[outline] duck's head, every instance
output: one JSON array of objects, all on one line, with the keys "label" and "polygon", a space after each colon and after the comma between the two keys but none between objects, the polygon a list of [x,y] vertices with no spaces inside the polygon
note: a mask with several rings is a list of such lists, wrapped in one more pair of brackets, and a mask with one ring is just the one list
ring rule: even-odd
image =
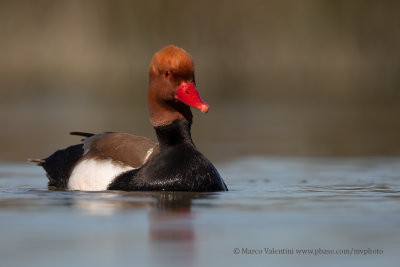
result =
[{"label": "duck's head", "polygon": [[194,75],[194,65],[191,57],[184,49],[171,45],[162,49],[154,55],[150,67],[149,73],[150,77],[148,97],[148,104],[150,112],[150,118],[153,125],[158,126],[167,125],[178,119],[192,121],[191,107],[198,109],[204,113],[208,112],[209,106],[200,97],[196,87]]}]

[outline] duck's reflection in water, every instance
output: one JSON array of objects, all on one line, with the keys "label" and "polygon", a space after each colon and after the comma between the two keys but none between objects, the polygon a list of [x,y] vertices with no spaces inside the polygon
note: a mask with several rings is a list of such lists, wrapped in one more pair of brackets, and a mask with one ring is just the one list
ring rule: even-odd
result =
[{"label": "duck's reflection in water", "polygon": [[73,198],[64,198],[65,204],[70,205],[79,210],[82,210],[90,215],[105,216],[109,216],[126,212],[131,212],[137,210],[150,209],[154,200],[150,194],[138,192],[109,191],[99,192],[95,192],[63,191],[69,193],[69,192],[74,193]]},{"label": "duck's reflection in water", "polygon": [[194,261],[196,257],[196,233],[194,225],[194,219],[196,215],[192,210],[193,200],[212,198],[214,194],[206,193],[174,192],[128,192],[106,191],[108,192],[96,193],[90,197],[80,197],[74,198],[74,207],[85,210],[91,214],[107,216],[122,212],[131,212],[135,210],[142,211],[146,209],[148,216],[150,255],[151,260],[161,263],[163,262],[176,263],[187,265]]},{"label": "duck's reflection in water", "polygon": [[155,196],[156,200],[154,203],[154,207],[149,214],[149,236],[151,248],[154,260],[160,263],[165,262],[187,266],[196,261],[196,233],[194,223],[194,219],[196,215],[192,210],[193,200],[207,198],[211,195],[202,193],[176,192],[162,192]]}]

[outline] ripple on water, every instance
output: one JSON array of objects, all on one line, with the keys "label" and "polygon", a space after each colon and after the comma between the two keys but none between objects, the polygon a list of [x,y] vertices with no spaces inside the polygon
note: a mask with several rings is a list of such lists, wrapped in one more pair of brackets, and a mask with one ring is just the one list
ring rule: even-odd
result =
[{"label": "ripple on water", "polygon": [[[177,259],[184,261],[179,263],[187,266],[222,265],[236,266],[266,264],[266,257],[252,257],[233,255],[232,250],[237,247],[260,248],[266,247],[287,248],[374,248],[385,249],[385,263],[397,262],[397,251],[400,232],[400,158],[272,158],[250,157],[222,164],[217,166],[229,188],[230,192],[204,193],[161,192],[126,192],[110,191],[98,192],[52,191],[47,189],[45,174],[40,168],[26,164],[0,164],[0,232],[2,239],[0,246],[0,257],[4,264],[21,265],[31,264],[34,258],[40,264],[49,266],[55,262],[67,263],[67,258],[80,258],[83,264],[103,264],[107,262],[123,265],[131,262],[132,256],[139,265],[177,265]],[[268,258],[268,262],[276,265],[284,262],[301,264],[303,259],[308,261],[303,266],[319,266],[327,262],[318,257],[306,258],[277,256]],[[353,262],[365,266],[376,266],[383,257],[352,257]],[[334,257],[337,264],[347,264],[349,257]],[[18,251],[18,257],[9,251]],[[39,254],[48,256],[38,258]]]}]

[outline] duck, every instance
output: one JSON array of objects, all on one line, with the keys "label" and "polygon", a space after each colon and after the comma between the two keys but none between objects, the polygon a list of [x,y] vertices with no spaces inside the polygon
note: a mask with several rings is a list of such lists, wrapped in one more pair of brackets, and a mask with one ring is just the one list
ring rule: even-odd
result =
[{"label": "duck", "polygon": [[191,127],[193,120],[192,108],[197,109],[204,113],[208,112],[209,106],[199,95],[195,81],[193,60],[190,54],[182,48],[170,44],[153,55],[149,70],[149,84],[147,100],[151,123],[154,128],[158,143],[148,138],[125,133],[113,132],[105,132],[96,134],[83,132],[71,132],[70,134],[83,137],[81,143],[58,150],[46,158],[29,160],[44,169],[48,178],[48,189],[90,191],[119,190],[128,191],[176,191],[205,192],[228,191],[227,186],[216,168],[196,147],[191,136]]}]

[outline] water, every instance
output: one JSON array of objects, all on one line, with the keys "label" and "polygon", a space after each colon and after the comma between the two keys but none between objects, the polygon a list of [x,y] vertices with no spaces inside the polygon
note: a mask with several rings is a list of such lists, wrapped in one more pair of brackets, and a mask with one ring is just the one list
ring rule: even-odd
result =
[{"label": "water", "polygon": [[51,191],[47,189],[45,176],[42,169],[28,164],[0,164],[0,257],[2,266],[208,266],[287,266],[295,264],[299,266],[397,266],[400,259],[400,158],[273,158],[249,157],[217,165],[231,191],[222,193],[124,192],[83,192]]}]

